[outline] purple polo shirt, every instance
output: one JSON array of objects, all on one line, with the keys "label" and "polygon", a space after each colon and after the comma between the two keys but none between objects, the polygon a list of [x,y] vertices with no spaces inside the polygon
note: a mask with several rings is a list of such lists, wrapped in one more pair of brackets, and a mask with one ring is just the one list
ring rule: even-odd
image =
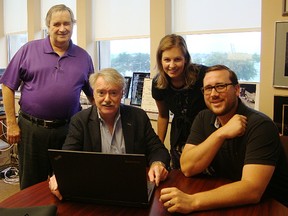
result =
[{"label": "purple polo shirt", "polygon": [[19,49],[7,67],[0,81],[2,83],[14,90],[18,90],[20,86],[21,96],[19,103],[22,111],[35,117],[49,120],[62,119],[68,119],[81,109],[79,97],[82,89],[87,96],[92,96],[93,92],[89,85],[89,75],[94,72],[93,62],[88,53],[83,49],[75,45],[70,41],[69,48],[63,56],[59,57],[53,50],[48,36],[47,38],[29,42]]}]

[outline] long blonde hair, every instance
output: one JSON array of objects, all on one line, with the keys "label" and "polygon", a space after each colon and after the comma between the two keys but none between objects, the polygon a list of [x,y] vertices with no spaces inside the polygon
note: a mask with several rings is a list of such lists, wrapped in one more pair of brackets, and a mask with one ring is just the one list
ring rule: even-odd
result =
[{"label": "long blonde hair", "polygon": [[170,34],[162,38],[160,42],[158,47],[156,56],[157,64],[157,70],[158,72],[156,76],[156,87],[160,89],[164,89],[168,87],[169,83],[169,78],[166,74],[163,68],[162,63],[162,56],[163,52],[170,49],[175,47],[180,49],[182,52],[184,56],[185,60],[184,71],[185,83],[185,87],[187,88],[191,86],[195,83],[197,76],[196,68],[195,67],[191,62],[191,57],[188,51],[188,49],[185,41],[183,37],[179,35],[174,34]]}]

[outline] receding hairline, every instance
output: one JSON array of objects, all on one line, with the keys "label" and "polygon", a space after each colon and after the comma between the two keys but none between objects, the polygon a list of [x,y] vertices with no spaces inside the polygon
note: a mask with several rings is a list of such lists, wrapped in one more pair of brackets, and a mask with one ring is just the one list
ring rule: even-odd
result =
[{"label": "receding hairline", "polygon": [[75,24],[76,22],[76,21],[73,11],[68,7],[64,4],[57,4],[59,5],[55,5],[51,7],[48,11],[46,15],[45,22],[46,26],[49,28],[51,20],[52,14],[54,14],[56,12],[62,12],[66,11],[69,12],[72,24]]}]

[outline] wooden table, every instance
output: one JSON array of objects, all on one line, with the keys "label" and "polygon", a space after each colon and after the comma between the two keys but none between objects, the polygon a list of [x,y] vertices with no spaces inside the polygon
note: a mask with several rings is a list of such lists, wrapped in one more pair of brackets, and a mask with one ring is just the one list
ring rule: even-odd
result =
[{"label": "wooden table", "polygon": [[[230,182],[228,180],[205,177],[199,177],[187,178],[178,170],[172,170],[169,175],[166,181],[162,183],[155,192],[150,208],[138,208],[102,205],[83,203],[59,201],[55,196],[51,194],[48,188],[48,182],[42,182],[21,191],[8,198],[0,203],[0,207],[27,207],[54,204],[58,207],[58,216],[71,215],[75,216],[80,215],[86,215],[84,216],[93,215],[110,215],[117,216],[122,215],[145,216],[149,215],[154,216],[171,215],[163,206],[161,202],[159,202],[159,195],[161,188],[166,187],[175,186],[188,193],[194,193],[211,189]],[[209,211],[195,212],[189,215],[197,216],[202,215],[208,216],[215,215],[246,215],[244,216],[255,215],[268,216],[275,215],[279,216],[284,215],[288,215],[288,210],[285,206],[273,199],[267,199],[256,205],[250,205]]]}]

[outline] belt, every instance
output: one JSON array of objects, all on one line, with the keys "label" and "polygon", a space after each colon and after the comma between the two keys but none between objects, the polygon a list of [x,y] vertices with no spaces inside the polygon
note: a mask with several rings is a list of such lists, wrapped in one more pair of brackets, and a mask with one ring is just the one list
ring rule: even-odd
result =
[{"label": "belt", "polygon": [[37,118],[22,112],[21,110],[19,113],[23,118],[24,118],[29,121],[45,128],[50,128],[48,129],[60,127],[66,125],[68,122],[68,120],[46,120]]}]

